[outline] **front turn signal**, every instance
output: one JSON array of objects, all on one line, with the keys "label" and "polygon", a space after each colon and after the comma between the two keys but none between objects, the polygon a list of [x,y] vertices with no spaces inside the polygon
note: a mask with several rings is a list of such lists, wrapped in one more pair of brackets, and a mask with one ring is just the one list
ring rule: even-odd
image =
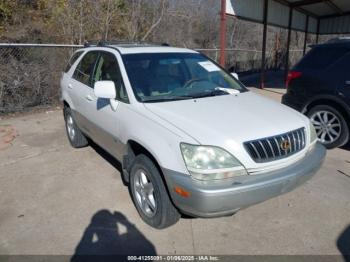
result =
[{"label": "front turn signal", "polygon": [[190,196],[190,192],[187,191],[181,187],[177,186],[175,186],[174,189],[175,192],[181,196],[186,198]]}]

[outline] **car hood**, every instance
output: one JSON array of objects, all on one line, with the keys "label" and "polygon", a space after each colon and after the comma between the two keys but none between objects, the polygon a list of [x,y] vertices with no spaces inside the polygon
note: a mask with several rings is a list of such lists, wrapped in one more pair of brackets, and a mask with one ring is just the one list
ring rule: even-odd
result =
[{"label": "car hood", "polygon": [[154,114],[181,130],[194,139],[200,144],[205,145],[213,145],[221,147],[237,155],[242,151],[244,142],[257,139],[282,134],[303,127],[308,128],[308,121],[306,117],[294,110],[281,104],[261,96],[250,91],[233,95],[227,95],[169,102],[153,103],[148,103],[144,106]]}]

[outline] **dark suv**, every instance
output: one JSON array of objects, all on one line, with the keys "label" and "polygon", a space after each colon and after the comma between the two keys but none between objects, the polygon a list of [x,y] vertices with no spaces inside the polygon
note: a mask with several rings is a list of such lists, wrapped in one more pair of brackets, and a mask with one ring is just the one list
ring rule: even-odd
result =
[{"label": "dark suv", "polygon": [[329,149],[341,146],[345,144],[349,141],[350,115],[350,38],[337,38],[323,44],[313,46],[310,52],[290,71],[286,82],[287,92],[282,99],[282,103],[291,107],[307,115],[311,120],[315,127],[319,140]]}]

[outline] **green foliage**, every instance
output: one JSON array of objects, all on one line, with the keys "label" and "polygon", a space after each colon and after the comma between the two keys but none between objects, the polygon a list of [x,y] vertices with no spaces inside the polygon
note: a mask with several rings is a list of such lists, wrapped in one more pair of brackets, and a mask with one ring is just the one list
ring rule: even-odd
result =
[{"label": "green foliage", "polygon": [[11,18],[12,14],[14,11],[14,6],[13,1],[1,0],[0,1],[0,25],[2,25],[6,22]]}]

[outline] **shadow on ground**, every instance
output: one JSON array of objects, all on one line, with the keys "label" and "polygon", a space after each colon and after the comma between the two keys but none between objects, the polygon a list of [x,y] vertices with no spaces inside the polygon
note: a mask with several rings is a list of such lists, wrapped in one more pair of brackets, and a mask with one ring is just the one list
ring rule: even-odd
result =
[{"label": "shadow on ground", "polygon": [[91,140],[89,140],[89,144],[95,151],[97,153],[106,161],[116,169],[120,173],[122,181],[124,185],[124,186],[128,186],[128,182],[127,182],[122,174],[123,174],[122,165],[119,161],[102,148]]},{"label": "shadow on ground", "polygon": [[341,149],[348,151],[350,151],[350,140],[346,145],[342,146]]},{"label": "shadow on ground", "polygon": [[79,243],[76,248],[75,253],[71,259],[72,262],[81,261],[86,261],[90,259],[96,258],[96,256],[105,256],[122,255],[156,255],[156,251],[154,245],[136,228],[134,224],[130,223],[126,217],[118,211],[113,213],[107,210],[99,210],[92,218],[90,223],[85,230],[83,235]]},{"label": "shadow on ground", "polygon": [[105,160],[109,163],[116,169],[121,173],[122,173],[122,166],[120,162],[115,158],[98,145],[91,140],[89,140],[89,145],[90,145],[92,149],[94,149],[96,153],[97,153]]},{"label": "shadow on ground", "polygon": [[342,233],[339,237],[337,242],[337,246],[339,250],[343,256],[345,261],[350,261],[350,224]]}]

